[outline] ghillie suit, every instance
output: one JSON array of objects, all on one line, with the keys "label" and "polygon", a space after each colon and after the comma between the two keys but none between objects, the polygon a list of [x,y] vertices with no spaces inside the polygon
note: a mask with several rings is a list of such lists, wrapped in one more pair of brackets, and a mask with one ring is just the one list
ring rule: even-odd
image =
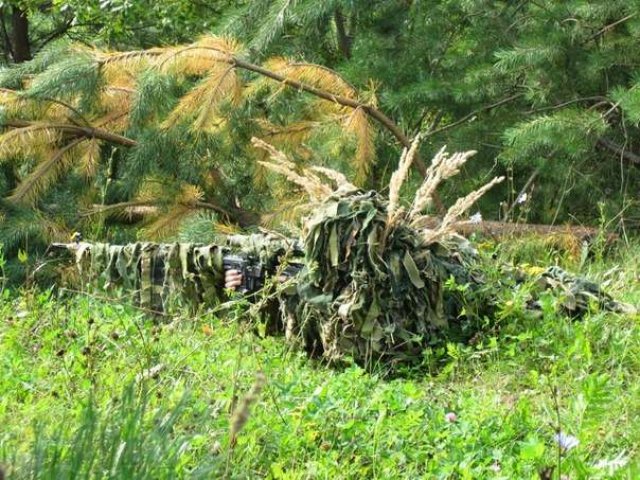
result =
[{"label": "ghillie suit", "polygon": [[[518,269],[497,268],[499,280],[485,276],[487,260],[480,257],[467,240],[453,232],[453,224],[483,193],[501,180],[497,178],[478,190],[457,201],[435,228],[427,228],[434,220],[422,214],[440,181],[456,174],[461,166],[474,152],[448,156],[442,149],[434,159],[409,209],[400,208],[399,192],[417,147],[417,140],[410,150],[404,152],[397,171],[392,176],[388,201],[376,192],[364,192],[352,185],[339,173],[315,167],[298,172],[282,153],[255,138],[253,144],[270,152],[273,162],[264,162],[266,166],[282,174],[305,189],[312,201],[312,213],[304,223],[305,268],[297,278],[297,296],[284,302],[286,338],[331,361],[350,357],[359,363],[371,364],[381,360],[400,362],[419,360],[426,347],[449,341],[467,339],[479,332],[494,315],[501,289],[530,281],[533,292],[551,289],[560,297],[563,310],[573,316],[582,315],[593,304],[609,310],[625,310],[624,305],[614,301],[595,284],[572,276],[555,266],[532,276]],[[529,310],[535,311],[540,306],[534,294],[528,301]],[[322,180],[318,174],[328,177],[337,187]]]},{"label": "ghillie suit", "polygon": [[399,362],[419,360],[424,349],[448,341],[464,341],[487,327],[484,322],[493,320],[502,290],[529,282],[530,295],[526,309],[534,314],[540,307],[537,297],[549,289],[557,297],[563,313],[578,318],[592,307],[624,312],[624,305],[615,301],[596,284],[574,276],[555,266],[532,275],[520,269],[491,266],[501,278],[498,282],[484,274],[490,260],[478,254],[467,240],[455,234],[442,237],[436,242],[425,243],[421,233],[404,222],[389,225],[387,212],[388,202],[375,192],[355,192],[347,195],[336,195],[324,201],[307,223],[308,231],[305,238],[305,268],[297,278],[299,300],[286,302],[286,335],[290,341],[302,343],[308,351],[320,353],[328,360],[335,361],[347,356],[361,362],[388,360]]},{"label": "ghillie suit", "polygon": [[[468,241],[454,232],[454,223],[483,193],[502,179],[496,178],[481,188],[456,201],[439,223],[423,213],[440,182],[454,175],[473,152],[448,156],[442,149],[433,160],[425,179],[408,210],[400,206],[400,191],[417,147],[417,141],[403,155],[391,180],[388,200],[375,192],[365,192],[350,184],[341,173],[317,167],[299,171],[284,155],[269,145],[254,139],[254,144],[270,152],[273,162],[261,162],[303,187],[310,198],[311,215],[304,221],[302,246],[283,238],[256,235],[224,237],[215,245],[137,243],[123,246],[79,243],[73,247],[80,272],[101,277],[107,287],[119,286],[136,294],[136,299],[142,307],[165,312],[176,298],[187,300],[193,305],[213,306],[225,297],[222,288],[226,256],[239,251],[263,267],[265,275],[278,275],[293,253],[304,252],[304,267],[292,282],[279,289],[283,328],[288,341],[332,362],[351,357],[358,363],[371,365],[377,361],[410,362],[420,359],[425,348],[448,341],[463,341],[482,331],[493,318],[503,292],[527,282],[532,288],[526,307],[533,312],[540,308],[538,298],[544,289],[556,293],[564,312],[576,318],[593,306],[616,311],[631,311],[624,305],[616,302],[595,284],[573,276],[555,267],[532,274],[505,266],[487,268],[488,260],[479,255]],[[320,175],[328,178],[335,186],[321,180]]]},{"label": "ghillie suit", "polygon": [[437,338],[443,339],[450,329],[461,327],[460,312],[465,301],[452,289],[445,294],[445,284],[452,278],[458,286],[480,282],[474,271],[474,257],[470,244],[460,237],[451,237],[441,242],[425,245],[417,231],[402,222],[390,227],[386,211],[387,202],[374,192],[355,192],[351,194],[329,198],[307,223],[308,231],[305,238],[306,268],[298,278],[299,301],[287,316],[286,332],[288,339],[303,338],[307,349],[322,353],[327,359],[336,360],[346,355],[358,360],[388,358],[403,360],[419,358],[423,349]]},{"label": "ghillie suit", "polygon": [[277,273],[285,259],[301,254],[297,242],[268,234],[220,236],[215,244],[137,242],[124,245],[102,243],[74,242],[66,244],[52,244],[53,249],[68,251],[73,255],[79,276],[79,284],[96,283],[102,288],[116,294],[120,293],[144,310],[160,313],[165,313],[185,305],[194,308],[215,306],[226,298],[223,286],[225,263],[228,259],[239,256],[244,262],[259,268],[261,279]]}]

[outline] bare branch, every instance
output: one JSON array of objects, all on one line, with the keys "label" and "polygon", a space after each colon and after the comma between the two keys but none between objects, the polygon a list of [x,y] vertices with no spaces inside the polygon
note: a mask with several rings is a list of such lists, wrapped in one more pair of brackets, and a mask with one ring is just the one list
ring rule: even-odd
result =
[{"label": "bare branch", "polygon": [[8,127],[19,128],[29,127],[41,124],[45,128],[55,129],[74,136],[81,136],[89,138],[94,138],[125,146],[134,146],[139,145],[137,141],[124,136],[113,133],[103,129],[86,126],[81,126],[72,124],[56,123],[49,124],[40,122],[12,119],[3,121],[2,126]]},{"label": "bare branch", "polygon": [[597,142],[598,145],[605,148],[610,151],[619,155],[624,159],[635,165],[640,165],[640,155],[637,154],[625,149],[624,147],[615,143],[610,140],[604,138],[600,138]]},{"label": "bare branch", "polygon": [[515,100],[523,96],[525,93],[519,93],[510,96],[494,103],[480,108],[464,116],[460,119],[450,124],[446,125],[442,127],[426,133],[424,137],[429,137],[443,132],[460,125],[475,117],[478,113],[489,111],[493,109]]}]

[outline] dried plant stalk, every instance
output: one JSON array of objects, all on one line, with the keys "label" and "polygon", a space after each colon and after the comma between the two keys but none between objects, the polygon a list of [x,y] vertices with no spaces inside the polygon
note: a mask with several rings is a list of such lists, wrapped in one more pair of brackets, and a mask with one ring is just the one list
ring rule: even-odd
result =
[{"label": "dried plant stalk", "polygon": [[266,382],[266,377],[262,372],[258,371],[256,374],[256,379],[251,389],[244,398],[243,397],[238,406],[233,413],[230,423],[230,443],[232,447],[235,445],[238,433],[240,432],[245,425],[249,417],[251,407],[259,398],[261,392]]},{"label": "dried plant stalk", "polygon": [[420,134],[418,134],[412,142],[409,149],[404,148],[399,161],[398,167],[392,175],[389,186],[389,203],[387,209],[389,223],[398,216],[399,210],[399,204],[400,190],[408,175],[409,169],[415,157],[420,139]]},{"label": "dried plant stalk", "polygon": [[471,156],[475,155],[476,151],[458,152],[449,157],[445,146],[435,155],[430,166],[427,170],[427,174],[423,183],[416,193],[409,215],[410,219],[417,217],[432,201],[433,196],[437,188],[441,182],[459,173],[460,168]]},{"label": "dried plant stalk", "polygon": [[322,174],[335,182],[339,191],[353,191],[358,190],[356,186],[349,182],[345,175],[335,170],[329,168],[317,166],[314,166],[309,168],[314,171]]},{"label": "dried plant stalk", "polygon": [[281,174],[294,183],[300,186],[306,191],[313,201],[320,201],[334,193],[334,189],[330,186],[324,183],[314,174],[309,170],[303,170],[302,174],[298,173],[294,170],[295,164],[289,161],[285,154],[266,142],[255,137],[251,140],[254,146],[267,151],[270,155],[272,160],[271,162],[264,161],[258,162],[262,165],[271,170]]},{"label": "dried plant stalk", "polygon": [[[460,216],[464,213],[480,198],[490,189],[497,184],[503,181],[505,177],[495,177],[488,183],[482,187],[457,200],[454,205],[450,207],[442,221],[436,229],[425,229],[422,236],[425,244],[430,244],[438,241],[449,235],[455,233],[454,225]],[[424,217],[414,218],[414,222],[420,222]]]}]

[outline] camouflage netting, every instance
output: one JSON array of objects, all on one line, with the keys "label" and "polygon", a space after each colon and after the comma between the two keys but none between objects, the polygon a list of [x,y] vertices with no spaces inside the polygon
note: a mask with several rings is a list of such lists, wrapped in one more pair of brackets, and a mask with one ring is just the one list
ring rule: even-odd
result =
[{"label": "camouflage netting", "polygon": [[[503,293],[528,283],[527,310],[539,309],[540,292],[551,290],[563,311],[572,316],[579,316],[593,307],[619,311],[631,311],[604,293],[598,285],[571,275],[556,267],[528,274],[516,268],[487,264],[491,260],[480,257],[467,240],[454,233],[453,224],[485,191],[501,179],[495,179],[483,187],[456,201],[436,226],[423,212],[439,182],[455,174],[471,152],[449,156],[442,150],[434,159],[408,211],[400,205],[399,192],[417,145],[414,141],[413,148],[404,154],[391,180],[388,200],[375,192],[365,192],[353,186],[338,172],[316,167],[299,172],[283,155],[264,143],[275,161],[267,165],[303,187],[311,198],[312,215],[304,222],[303,238],[304,268],[291,284],[279,289],[285,334],[288,341],[330,361],[338,361],[349,356],[362,365],[380,361],[403,362],[419,360],[426,347],[471,337],[494,320]],[[100,277],[107,288],[120,288],[144,308],[166,312],[176,298],[198,305],[213,306],[223,299],[223,260],[229,253],[240,252],[258,259],[268,275],[277,275],[279,263],[297,246],[296,242],[278,237],[255,235],[222,237],[216,245],[138,243],[121,246],[117,245],[81,243],[73,246],[77,265],[84,279]],[[337,187],[324,183],[317,174],[327,176]],[[261,301],[257,305],[270,306],[273,302]]]},{"label": "camouflage netting", "polygon": [[158,312],[168,312],[173,306],[189,305],[195,308],[215,306],[225,299],[223,288],[223,256],[231,254],[240,254],[253,257],[263,265],[266,271],[275,271],[278,258],[295,247],[295,242],[277,237],[256,234],[221,236],[216,244],[207,245],[188,243],[166,243],[140,242],[123,245],[85,242],[67,245],[73,253],[82,284],[98,282],[105,289],[115,293],[119,292],[142,308]]},{"label": "camouflage netting", "polygon": [[483,273],[487,260],[480,257],[468,241],[457,235],[449,235],[438,242],[425,244],[422,233],[403,222],[389,226],[386,201],[373,191],[333,197],[324,202],[307,223],[308,232],[304,242],[307,269],[298,278],[299,302],[289,303],[285,322],[287,339],[296,342],[302,342],[307,350],[316,352],[333,361],[349,356],[360,362],[384,359],[402,361],[419,359],[425,347],[458,338],[470,337],[483,327],[483,319],[492,317],[501,289],[528,282],[532,288],[528,305],[531,312],[539,308],[535,296],[543,291],[553,290],[563,311],[572,316],[580,316],[592,307],[622,311],[623,305],[612,300],[597,284],[574,276],[557,267],[550,267],[533,276],[517,269],[500,268],[501,284],[489,284]]},{"label": "camouflage netting", "polygon": [[[561,308],[573,316],[578,316],[594,305],[613,310],[623,310],[622,305],[614,301],[595,284],[575,277],[556,267],[550,268],[531,277],[520,270],[493,266],[490,270],[467,240],[454,233],[453,224],[483,193],[502,179],[497,178],[463,198],[457,200],[434,228],[432,218],[421,213],[429,204],[439,182],[456,174],[459,168],[474,152],[449,155],[442,149],[434,159],[408,211],[400,206],[399,192],[417,148],[417,139],[404,153],[390,182],[388,200],[375,192],[363,192],[348,182],[342,174],[322,168],[314,167],[300,170],[279,151],[255,138],[253,144],[270,152],[272,161],[262,163],[305,189],[311,200],[312,215],[305,222],[304,248],[306,269],[298,277],[297,296],[285,303],[285,332],[288,340],[303,345],[305,349],[334,362],[349,356],[359,363],[369,364],[382,360],[401,362],[420,360],[426,347],[471,337],[491,322],[503,291],[525,282],[532,285],[528,306],[532,311],[541,308],[535,294],[551,288],[557,294]],[[485,278],[485,271],[497,272],[498,278]]]},{"label": "camouflage netting", "polygon": [[434,337],[442,337],[452,322],[458,322],[462,301],[453,291],[445,296],[445,283],[451,276],[461,285],[473,282],[472,249],[464,239],[452,236],[447,243],[435,243],[424,247],[422,238],[416,230],[403,223],[393,226],[388,225],[385,201],[374,192],[329,198],[307,223],[308,232],[304,242],[307,268],[298,279],[299,303],[287,317],[286,332],[288,339],[303,339],[307,349],[322,353],[327,359],[336,360],[348,355],[357,360],[385,357],[397,359],[417,358]]}]

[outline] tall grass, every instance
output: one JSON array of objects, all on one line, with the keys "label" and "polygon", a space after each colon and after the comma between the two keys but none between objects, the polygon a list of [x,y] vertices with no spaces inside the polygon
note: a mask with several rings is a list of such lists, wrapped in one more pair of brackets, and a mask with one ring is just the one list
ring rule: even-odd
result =
[{"label": "tall grass", "polygon": [[[381,371],[367,372],[355,365],[331,369],[287,348],[281,338],[261,337],[241,322],[211,317],[180,315],[158,325],[133,308],[88,297],[56,299],[49,292],[27,291],[2,294],[0,303],[0,461],[10,479],[107,478],[267,478],[280,479],[325,478],[540,478],[541,472],[573,479],[640,478],[640,330],[637,319],[597,311],[578,322],[556,315],[552,297],[544,299],[539,317],[527,316],[523,310],[524,291],[507,291],[499,326],[465,344],[450,343],[438,351],[426,351],[424,366],[389,378]],[[640,303],[638,248],[632,247],[603,261],[586,260],[580,268],[601,281],[620,299]],[[264,373],[262,392],[255,395],[242,430],[230,428],[255,383],[257,372]],[[580,442],[564,452],[554,438],[560,430]]]}]

